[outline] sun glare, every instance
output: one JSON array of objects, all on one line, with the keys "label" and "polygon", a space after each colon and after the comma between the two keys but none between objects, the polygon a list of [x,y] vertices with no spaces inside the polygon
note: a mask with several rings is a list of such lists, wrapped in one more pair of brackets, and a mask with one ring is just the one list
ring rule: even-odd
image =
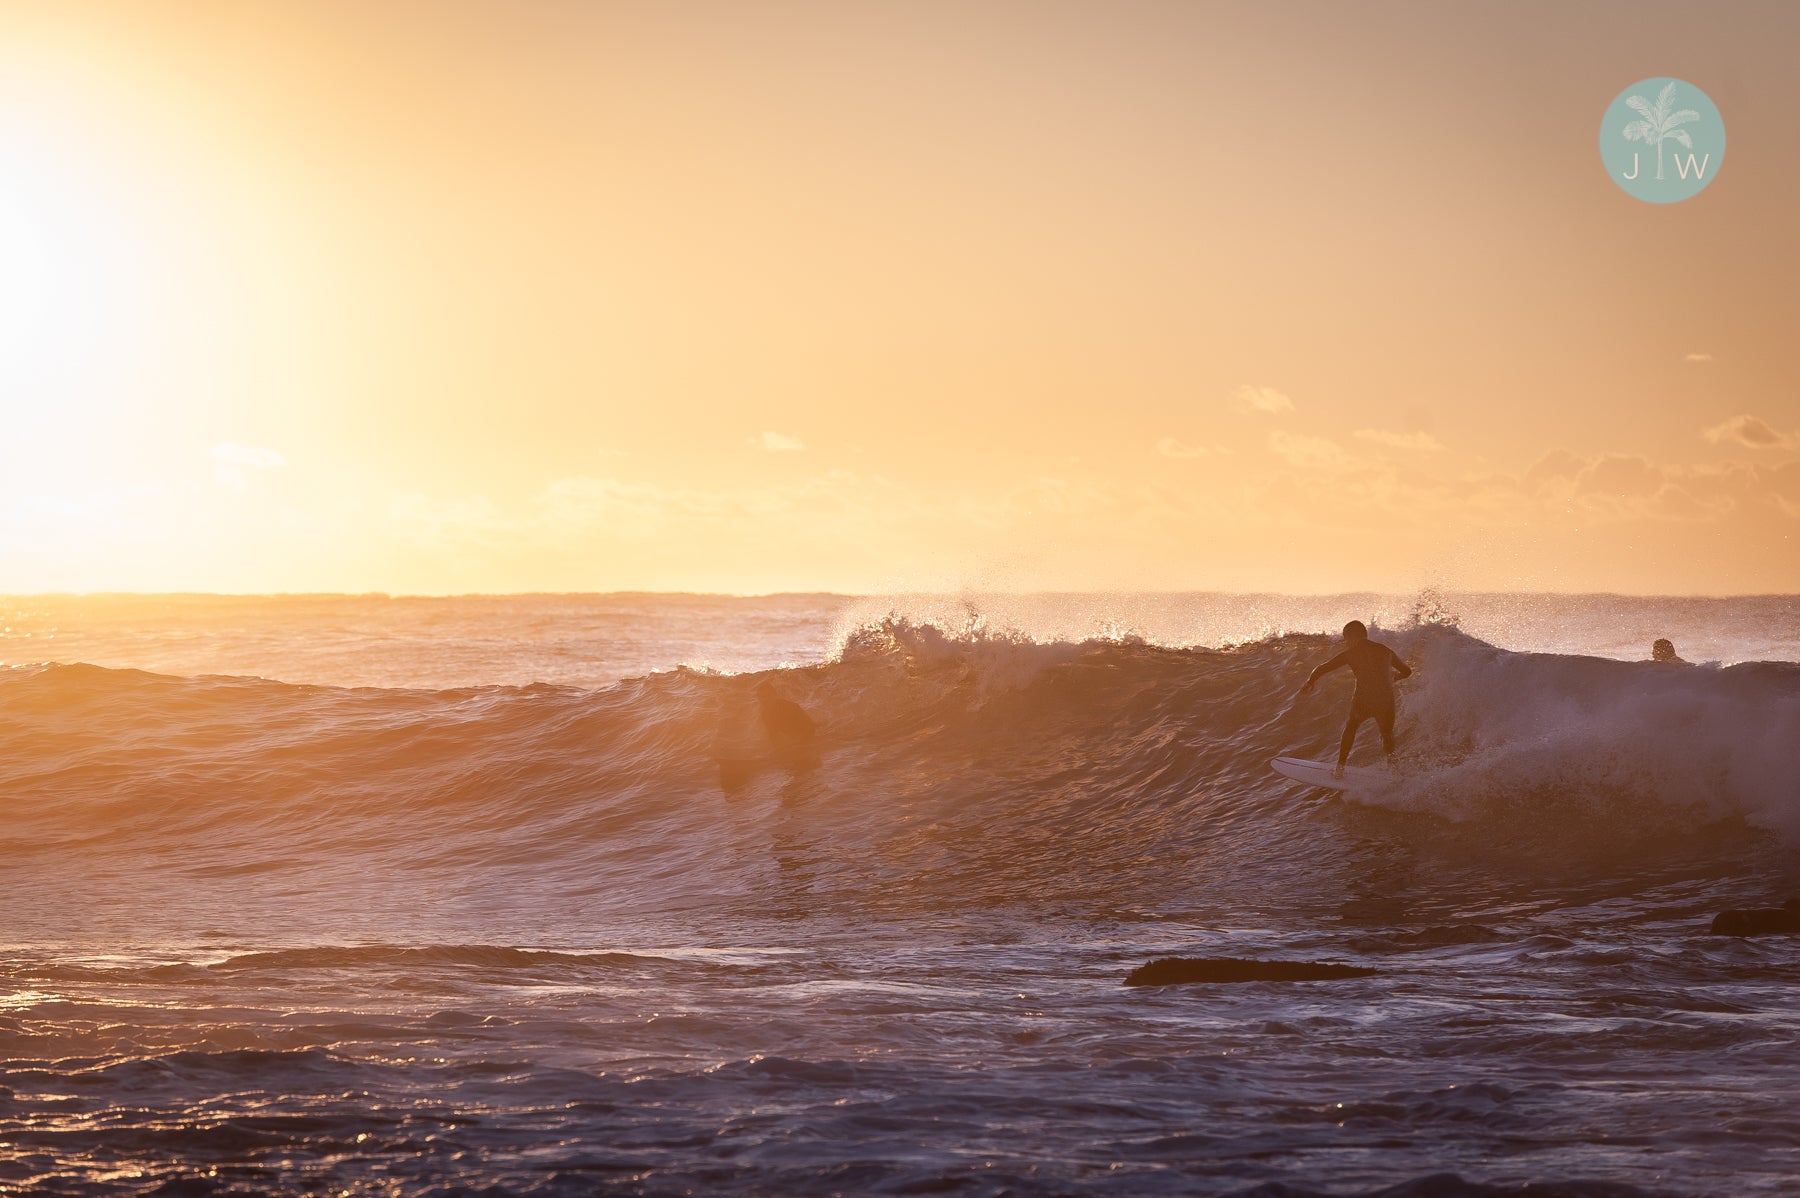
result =
[{"label": "sun glare", "polygon": [[[1792,588],[1800,441],[1779,317],[1786,299],[1764,261],[1789,176],[1729,181],[1655,216],[1600,188],[1579,72],[1539,99],[1565,133],[1543,146],[1550,186],[1492,179],[1482,142],[1447,121],[1427,81],[1371,154],[1318,130],[1308,114],[1365,78],[1332,44],[1365,32],[1311,21],[1277,48],[1216,29],[1182,5],[1140,23],[1066,13],[1000,54],[964,34],[1010,19],[849,5],[789,44],[749,5],[690,20],[654,6],[457,4],[7,4],[0,36],[0,583],[6,590],[877,590],[990,584],[1017,588],[1398,589],[1446,576],[1472,588],[1725,592]],[[1678,338],[1647,326],[1599,331],[1651,290],[1695,301]],[[1503,62],[1470,48],[1459,69],[1503,87]],[[1650,218],[1684,248],[1649,267]],[[1159,22],[1207,63],[1163,56]],[[1356,203],[1313,211],[1320,179]],[[1212,95],[1235,96],[1232,121],[1215,122]]]},{"label": "sun glare", "polygon": [[131,383],[123,370],[145,330],[157,292],[145,239],[134,218],[130,188],[106,158],[106,146],[51,126],[31,127],[16,119],[0,126],[0,392],[5,398],[10,439],[30,441],[32,459],[41,467],[53,464],[59,478],[79,475],[88,456],[80,447],[128,397]]}]

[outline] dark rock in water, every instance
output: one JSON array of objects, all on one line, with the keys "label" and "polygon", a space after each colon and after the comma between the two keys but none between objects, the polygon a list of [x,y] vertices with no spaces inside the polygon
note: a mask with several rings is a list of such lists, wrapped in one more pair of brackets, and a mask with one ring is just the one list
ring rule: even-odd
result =
[{"label": "dark rock in water", "polygon": [[1800,934],[1800,899],[1790,899],[1782,908],[1733,909],[1720,912],[1714,919],[1710,928],[1711,934],[1743,937],[1768,934]]},{"label": "dark rock in water", "polygon": [[1160,985],[1187,983],[1231,983],[1265,981],[1297,981],[1330,980],[1371,976],[1377,973],[1375,969],[1337,964],[1282,961],[1264,961],[1228,958],[1188,958],[1172,957],[1153,960],[1129,973],[1124,981],[1127,986]]},{"label": "dark rock in water", "polygon": [[[1426,1176],[1372,1191],[1357,1191],[1361,1198],[1658,1198],[1658,1194],[1624,1183],[1596,1181],[1558,1181],[1528,1182],[1518,1185],[1488,1184],[1466,1180],[1455,1174],[1444,1173]],[[1234,1194],[1231,1198],[1343,1198],[1343,1191],[1328,1191],[1276,1182],[1268,1182]]]}]

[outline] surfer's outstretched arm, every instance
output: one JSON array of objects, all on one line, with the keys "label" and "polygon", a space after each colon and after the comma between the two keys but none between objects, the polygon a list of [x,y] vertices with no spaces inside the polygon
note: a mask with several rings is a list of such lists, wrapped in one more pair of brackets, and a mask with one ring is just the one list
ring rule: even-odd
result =
[{"label": "surfer's outstretched arm", "polygon": [[1299,691],[1300,696],[1310,694],[1319,678],[1328,673],[1347,665],[1349,661],[1347,653],[1341,652],[1328,661],[1313,670]]},{"label": "surfer's outstretched arm", "polygon": [[1394,671],[1396,679],[1403,679],[1409,677],[1412,672],[1410,668],[1398,654],[1390,649],[1391,664]]}]

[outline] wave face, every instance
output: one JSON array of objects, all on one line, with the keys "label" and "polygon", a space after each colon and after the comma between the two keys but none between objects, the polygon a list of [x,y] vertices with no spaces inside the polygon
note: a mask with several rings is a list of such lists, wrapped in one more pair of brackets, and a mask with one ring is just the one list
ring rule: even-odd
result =
[{"label": "wave face", "polygon": [[[1043,644],[889,620],[856,628],[828,663],[731,677],[678,669],[595,690],[545,685],[444,690],[323,688],[241,678],[178,678],[75,664],[19,669],[0,674],[0,775],[9,801],[6,853],[43,896],[33,907],[51,923],[76,909],[200,930],[222,922],[355,927],[375,912],[423,935],[570,921],[802,914],[850,906],[871,916],[1010,905],[1177,910],[1330,909],[1403,875],[1416,895],[1603,883],[1624,873],[1742,868],[1745,854],[1779,853],[1800,834],[1800,667],[1784,662],[1693,668],[1501,650],[1446,626],[1379,632],[1417,671],[1401,688],[1402,769],[1392,789],[1340,803],[1271,774],[1274,755],[1330,756],[1348,699],[1348,674],[1333,675],[1313,698],[1295,701],[1297,685],[1335,646],[1321,635],[1285,635],[1225,649],[1173,649],[1118,640]],[[766,679],[807,708],[822,726],[818,767],[793,769],[767,759],[750,692]],[[1366,725],[1356,760],[1375,759],[1375,729]]]},{"label": "wave face", "polygon": [[[1763,906],[1793,894],[1800,799],[1800,665],[1664,666],[1542,651],[1555,629],[1499,649],[1432,612],[1378,633],[1415,667],[1401,691],[1402,765],[1387,789],[1342,800],[1273,775],[1270,757],[1333,753],[1350,686],[1340,673],[1303,701],[1294,691],[1337,642],[1309,632],[1251,633],[1229,648],[1178,648],[1114,631],[1086,640],[1093,614],[1034,599],[997,634],[979,614],[847,615],[838,603],[681,600],[660,615],[620,616],[625,598],[421,604],[419,629],[454,616],[450,652],[399,636],[380,602],[304,601],[301,621],[224,638],[242,655],[270,636],[279,660],[345,678],[504,678],[551,663],[563,684],[351,688],[57,663],[0,670],[0,910],[0,1187],[34,1193],[671,1194],[1267,1195],[1462,1198],[1790,1193],[1800,1162],[1800,942],[1700,935],[1720,906]],[[737,676],[687,669],[577,686],[588,641],[561,631],[569,612],[625,644],[613,661],[751,660]],[[822,729],[816,765],[770,759],[751,692],[763,680],[806,706]],[[1317,980],[1125,986],[1134,968],[1168,957],[1256,962],[1241,973]],[[1586,617],[1632,643],[1670,628],[1684,648],[1704,642],[1655,614],[1600,605]],[[182,608],[141,650],[205,656],[195,631],[212,600]],[[1729,609],[1771,643],[1792,640],[1789,601]],[[537,612],[523,666],[490,631]],[[774,670],[802,643],[831,644],[829,660]],[[1173,601],[1157,618],[1181,627],[1194,610]],[[1220,628],[1263,627],[1247,607]]]}]

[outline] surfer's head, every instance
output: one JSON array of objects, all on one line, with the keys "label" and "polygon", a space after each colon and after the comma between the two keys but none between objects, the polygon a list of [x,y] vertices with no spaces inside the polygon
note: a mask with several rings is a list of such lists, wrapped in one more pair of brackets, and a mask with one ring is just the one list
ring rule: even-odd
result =
[{"label": "surfer's head", "polygon": [[1368,632],[1364,623],[1358,620],[1352,620],[1344,626],[1342,635],[1346,642],[1355,643],[1368,639]]},{"label": "surfer's head", "polygon": [[1671,640],[1664,638],[1659,638],[1653,642],[1651,657],[1653,661],[1672,661],[1677,660],[1676,652]]}]

